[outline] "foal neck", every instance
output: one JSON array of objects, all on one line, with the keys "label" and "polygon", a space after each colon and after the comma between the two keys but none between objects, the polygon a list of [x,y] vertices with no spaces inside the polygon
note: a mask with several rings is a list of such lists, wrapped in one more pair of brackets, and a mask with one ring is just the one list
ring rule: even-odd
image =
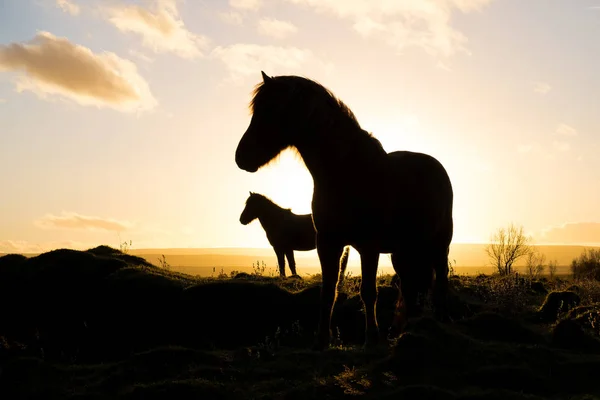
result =
[{"label": "foal neck", "polygon": [[261,210],[258,214],[258,218],[263,226],[266,224],[268,225],[277,220],[285,213],[290,211],[281,207],[269,200],[265,198],[265,202],[261,209]]}]

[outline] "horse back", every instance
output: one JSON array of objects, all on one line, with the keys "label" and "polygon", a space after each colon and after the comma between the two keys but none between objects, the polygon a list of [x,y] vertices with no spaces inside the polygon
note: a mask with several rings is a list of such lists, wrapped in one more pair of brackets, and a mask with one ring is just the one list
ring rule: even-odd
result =
[{"label": "horse back", "polygon": [[432,156],[422,153],[406,151],[397,151],[388,154],[387,178],[390,189],[389,194],[393,203],[388,207],[402,208],[406,211],[415,215],[421,222],[426,224],[425,229],[446,231],[452,227],[453,190],[450,179],[443,165]]},{"label": "horse back", "polygon": [[360,169],[356,167],[348,177],[347,184],[342,184],[342,179],[334,185],[315,185],[313,196],[313,212],[316,227],[319,232],[330,232],[344,237],[354,245],[362,242],[375,241],[387,249],[397,242],[435,242],[449,244],[453,232],[452,213],[453,193],[451,183],[446,171],[440,162],[433,157],[422,153],[406,151],[396,151],[385,155]]}]

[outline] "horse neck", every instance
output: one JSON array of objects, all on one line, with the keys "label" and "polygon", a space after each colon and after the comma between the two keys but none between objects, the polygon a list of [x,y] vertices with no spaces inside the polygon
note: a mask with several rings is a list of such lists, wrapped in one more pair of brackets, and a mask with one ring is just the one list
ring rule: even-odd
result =
[{"label": "horse neck", "polygon": [[385,152],[378,142],[372,139],[368,133],[351,121],[341,121],[335,124],[321,124],[304,133],[303,141],[296,146],[307,168],[311,174],[315,183],[328,183],[337,180],[342,176],[371,169],[381,159]]}]

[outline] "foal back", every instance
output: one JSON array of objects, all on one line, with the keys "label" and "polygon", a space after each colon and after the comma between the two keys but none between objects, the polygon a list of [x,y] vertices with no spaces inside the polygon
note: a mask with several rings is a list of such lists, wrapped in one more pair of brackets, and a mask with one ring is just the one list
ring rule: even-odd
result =
[{"label": "foal back", "polygon": [[295,214],[290,211],[281,215],[268,226],[264,226],[270,245],[292,250],[305,251],[309,251],[316,248],[315,233],[311,214]]}]

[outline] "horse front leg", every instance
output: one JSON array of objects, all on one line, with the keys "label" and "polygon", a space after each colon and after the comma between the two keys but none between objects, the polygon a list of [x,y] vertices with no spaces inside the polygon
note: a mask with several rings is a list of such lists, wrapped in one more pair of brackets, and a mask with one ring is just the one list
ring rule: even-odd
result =
[{"label": "horse front leg", "polygon": [[317,234],[317,249],[322,271],[322,281],[320,305],[320,318],[315,346],[313,348],[319,351],[323,350],[329,347],[331,335],[331,317],[333,306],[336,300],[339,269],[339,262],[343,249],[343,245],[336,241],[327,239]]},{"label": "horse front leg", "polygon": [[283,249],[279,248],[274,248],[277,258],[280,275],[281,277],[285,277],[285,253]]},{"label": "horse front leg", "polygon": [[288,262],[289,267],[292,275],[297,275],[296,270],[296,266],[295,262],[294,253],[293,249],[291,249],[286,251],[286,255]]},{"label": "horse front leg", "polygon": [[364,305],[366,322],[365,341],[365,347],[372,347],[378,344],[379,338],[379,329],[376,314],[377,288],[376,278],[378,266],[379,252],[363,251],[360,253],[361,259],[362,281],[360,291],[361,298]]}]

